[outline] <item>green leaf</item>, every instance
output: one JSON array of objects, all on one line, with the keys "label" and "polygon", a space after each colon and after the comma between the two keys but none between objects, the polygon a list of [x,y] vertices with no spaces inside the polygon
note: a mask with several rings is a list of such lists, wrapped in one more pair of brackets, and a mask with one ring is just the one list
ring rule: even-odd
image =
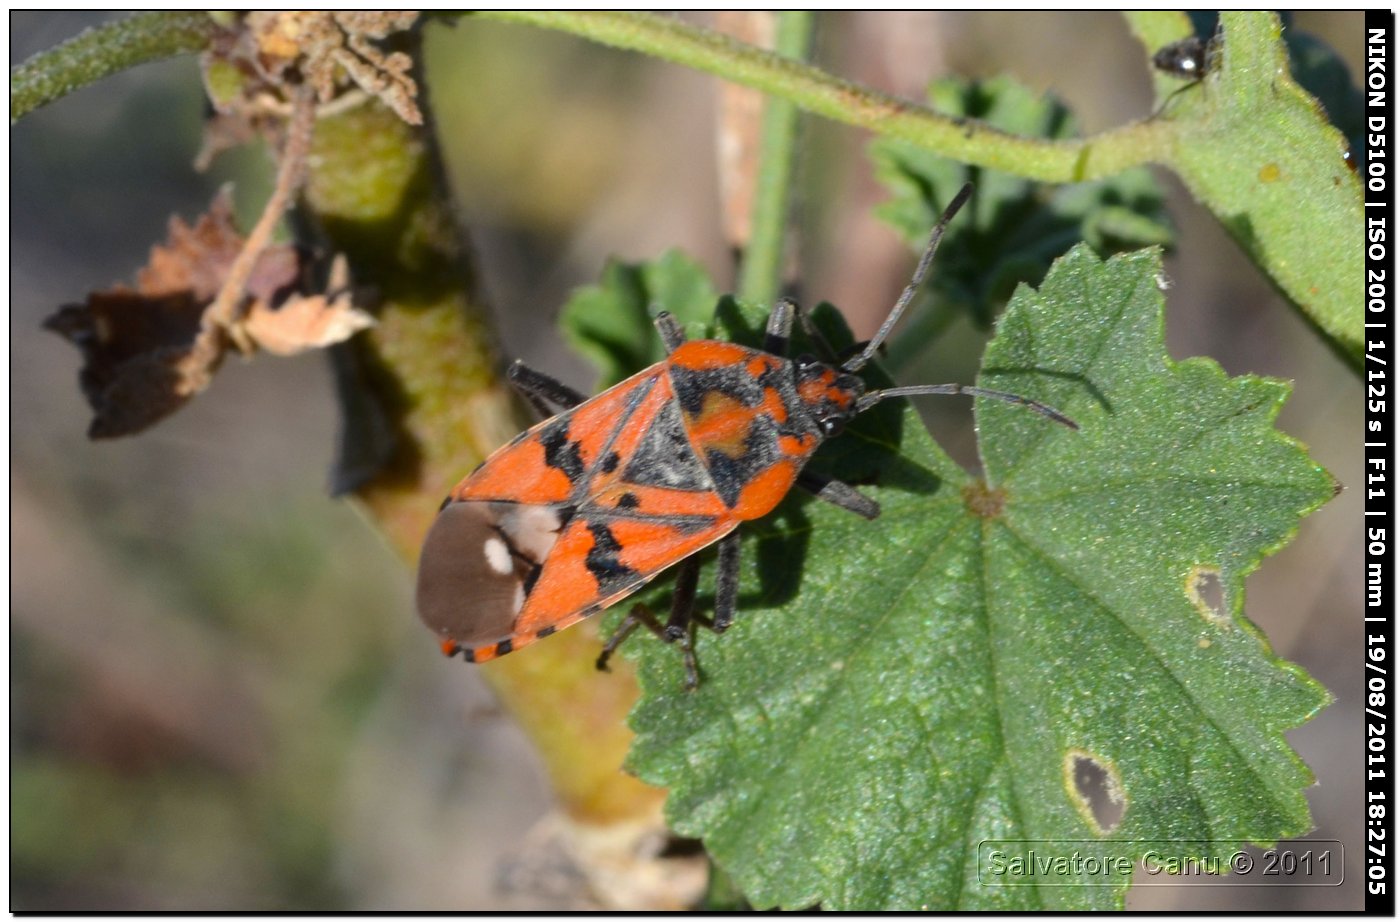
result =
[{"label": "green leaf", "polygon": [[567,338],[600,369],[600,387],[611,386],[640,369],[663,359],[666,355],[651,321],[659,306],[670,311],[689,333],[700,333],[712,315],[718,295],[704,269],[677,250],[670,250],[655,261],[634,264],[612,261],[605,268],[601,284],[577,290],[562,309],[560,323]]},{"label": "green leaf", "polygon": [[1292,66],[1292,72],[1300,87],[1317,99],[1329,120],[1347,139],[1353,153],[1359,157],[1364,145],[1365,122],[1364,117],[1365,102],[1360,89],[1355,85],[1345,64],[1337,53],[1323,42],[1308,34],[1289,30],[1285,37]]},{"label": "green leaf", "polygon": [[[1321,105],[1292,79],[1278,16],[1268,12],[1221,13],[1222,45],[1216,64],[1203,80],[1159,101],[1159,118],[1171,121],[1173,140],[1164,161],[1180,174],[1194,196],[1211,210],[1250,257],[1356,369],[1361,364],[1363,263],[1362,258],[1362,189],[1358,176],[1342,158],[1350,143],[1329,121]],[[1318,64],[1309,56],[1299,61],[1299,70],[1314,86],[1324,86]],[[1351,112],[1343,97],[1332,95],[1336,116],[1350,124]],[[1146,33],[1140,22],[1135,24],[1141,36]]]},{"label": "green leaf", "polygon": [[[978,908],[1110,908],[1121,904],[1126,878],[1098,886],[988,886],[978,881],[978,843],[988,839],[1088,840],[1104,854],[1141,855],[1144,841],[1203,840],[1208,855],[1303,833],[1311,826],[1303,790],[1312,778],[1282,737],[1326,704],[1327,694],[1298,668],[1278,660],[1243,614],[1243,577],[1292,536],[1299,519],[1332,496],[1333,479],[1271,425],[1288,388],[1281,381],[1228,377],[1210,360],[1171,361],[1164,353],[1158,255],[1145,251],[1102,261],[1082,245],[1054,266],[1038,292],[1023,287],[1013,299],[986,356],[981,383],[1051,403],[1082,424],[1076,433],[1021,408],[983,400],[976,406],[987,483],[960,470],[939,450],[909,406],[898,408],[894,429],[842,436],[874,460],[883,515],[872,523],[820,502],[790,497],[773,516],[746,528],[739,619],[725,636],[699,635],[701,687],[686,694],[678,652],[648,636],[634,642],[644,695],[631,719],[638,736],[628,766],[645,781],[670,788],[667,816],[678,833],[699,838],[755,907],[851,909]],[[1124,801],[1116,824],[1085,804],[1079,788],[1095,770]],[[1042,855],[1071,846],[1037,845]]]},{"label": "green leaf", "polygon": [[[973,181],[976,192],[967,212],[951,224],[939,251],[939,271],[930,284],[942,305],[969,312],[980,324],[987,327],[1019,283],[1039,284],[1052,260],[1085,239],[1103,256],[1173,240],[1158,184],[1145,168],[1127,170],[1107,180],[1051,187],[1006,173],[963,164],[902,140],[878,139],[870,145],[877,176],[895,196],[876,210],[916,248],[922,250],[932,224],[963,183]],[[1037,96],[1010,78],[1000,77],[978,84],[947,77],[929,86],[931,107],[943,114],[977,120],[1020,136],[1057,139],[1070,138],[1078,132],[1069,109],[1052,98]],[[918,340],[928,337],[916,334],[906,338]]]}]

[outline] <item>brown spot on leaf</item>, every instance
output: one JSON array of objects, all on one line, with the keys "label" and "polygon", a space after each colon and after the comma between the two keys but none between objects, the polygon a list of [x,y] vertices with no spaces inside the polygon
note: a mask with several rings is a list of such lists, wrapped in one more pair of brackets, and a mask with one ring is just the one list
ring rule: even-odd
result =
[{"label": "brown spot on leaf", "polygon": [[1099,836],[1110,834],[1121,824],[1129,802],[1117,767],[1111,760],[1097,756],[1081,749],[1071,749],[1066,752],[1062,767],[1066,791],[1080,814]]},{"label": "brown spot on leaf", "polygon": [[1185,591],[1188,599],[1205,620],[1218,628],[1229,629],[1232,623],[1226,605],[1218,567],[1198,564],[1191,567],[1186,578]]},{"label": "brown spot on leaf", "polygon": [[1005,507],[1006,497],[1005,491],[999,488],[991,488],[985,481],[979,480],[964,487],[962,492],[965,506],[972,514],[985,519],[995,518],[1001,515]]}]

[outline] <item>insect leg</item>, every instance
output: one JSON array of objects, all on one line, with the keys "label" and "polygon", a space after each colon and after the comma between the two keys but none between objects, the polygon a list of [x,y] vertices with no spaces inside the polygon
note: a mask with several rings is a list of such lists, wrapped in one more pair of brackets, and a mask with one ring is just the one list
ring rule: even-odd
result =
[{"label": "insect leg", "polygon": [[775,304],[769,316],[766,329],[763,351],[776,355],[787,356],[794,313],[800,313],[800,307],[790,298],[781,298]]},{"label": "insect leg", "polygon": [[880,510],[878,503],[861,493],[849,484],[806,471],[798,475],[797,485],[818,498],[870,520],[878,517]]},{"label": "insect leg", "polygon": [[699,571],[699,557],[692,556],[683,561],[677,568],[677,574],[670,615],[664,630],[663,639],[669,642],[683,638],[688,634],[695,606],[695,600]]},{"label": "insect leg", "polygon": [[[719,542],[718,551],[715,610],[713,618],[707,617],[697,612],[693,612],[690,620],[718,634],[724,632],[733,622],[736,614],[739,577],[739,532],[733,532]],[[693,628],[686,631],[682,639],[682,648],[686,658],[688,688],[694,688],[690,684],[695,662],[694,652],[689,645],[693,644]]]},{"label": "insect leg", "polygon": [[518,360],[507,369],[507,379],[543,418],[554,416],[555,411],[550,408],[549,404],[553,404],[561,410],[568,410],[586,401],[585,397],[551,376],[530,368]]},{"label": "insect leg", "polygon": [[[663,627],[647,606],[639,602],[631,610],[604,646],[597,659],[596,666],[600,671],[610,671],[608,663],[613,653],[639,626],[643,626],[664,641],[670,642],[676,639],[668,633],[669,626]],[[685,688],[692,692],[699,684],[698,667],[694,651],[692,632],[687,625],[680,636],[685,672]],[[693,609],[694,584],[692,580],[691,599]]]},{"label": "insect leg", "polygon": [[615,651],[635,630],[638,626],[645,626],[658,636],[664,636],[664,630],[649,609],[643,604],[637,603],[623,619],[613,634],[604,645],[596,661],[596,668],[601,671],[610,671],[608,662]]},{"label": "insect leg", "polygon": [[686,341],[684,332],[680,325],[669,311],[661,311],[656,314],[653,321],[666,349],[668,355]]},{"label": "insect leg", "polygon": [[695,690],[699,683],[698,665],[694,649],[694,626],[692,622],[695,614],[695,597],[699,573],[699,558],[692,556],[679,565],[670,616],[661,638],[667,642],[680,640],[685,674],[685,686],[688,692]]},{"label": "insect leg", "polygon": [[739,582],[740,547],[739,534],[736,530],[719,541],[718,548],[715,612],[713,623],[708,625],[715,633],[721,633],[728,628],[733,621],[736,613]]}]

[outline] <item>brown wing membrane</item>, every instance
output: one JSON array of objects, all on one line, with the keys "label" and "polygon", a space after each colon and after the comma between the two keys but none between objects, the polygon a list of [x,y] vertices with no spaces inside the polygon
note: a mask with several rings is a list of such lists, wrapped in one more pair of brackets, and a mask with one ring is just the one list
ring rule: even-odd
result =
[{"label": "brown wing membrane", "polygon": [[560,511],[554,507],[488,502],[450,502],[439,514],[426,539],[420,559],[417,586],[417,606],[421,618],[445,644],[469,648],[496,643],[513,635],[513,626],[557,539],[562,519]]}]

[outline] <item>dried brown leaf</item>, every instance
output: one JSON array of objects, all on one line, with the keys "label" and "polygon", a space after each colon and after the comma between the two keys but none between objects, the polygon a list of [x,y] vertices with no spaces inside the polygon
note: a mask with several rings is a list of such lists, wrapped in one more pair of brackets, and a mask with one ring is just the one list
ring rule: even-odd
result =
[{"label": "dried brown leaf", "polygon": [[243,247],[244,239],[234,226],[231,194],[226,187],[218,193],[207,212],[190,227],[178,215],[169,219],[167,243],[152,247],[148,264],[137,272],[137,291],[142,294],[156,296],[187,292],[198,300],[209,300],[217,294],[229,267]]},{"label": "dried brown leaf", "polygon": [[287,115],[293,88],[303,84],[313,87],[319,102],[324,106],[346,97],[345,89],[353,82],[365,93],[379,98],[411,125],[423,123],[416,101],[418,88],[411,75],[412,60],[401,52],[386,52],[374,44],[413,26],[419,15],[416,11],[254,11],[239,19],[237,28],[219,35],[202,58],[205,85],[217,115],[206,126],[205,143],[196,163],[205,166],[219,152],[253,137],[262,137],[276,148],[282,119]]},{"label": "dried brown leaf", "polygon": [[[135,289],[119,284],[90,294],[84,303],[63,306],[43,325],[73,343],[84,355],[79,384],[95,414],[88,433],[94,439],[136,434],[166,417],[207,386],[232,343],[228,327],[210,318],[209,310],[246,242],[233,226],[231,200],[225,190],[192,226],[173,216],[165,243],[153,246],[147,265],[138,271]],[[258,254],[246,286],[237,327],[269,352],[289,354],[344,339],[372,321],[353,307],[342,262],[333,294],[303,294],[307,268],[305,255],[286,245],[267,248]]]},{"label": "dried brown leaf", "polygon": [[206,385],[223,354],[223,347],[201,328],[203,304],[188,293],[167,296],[147,295],[117,286],[108,291],[92,293],[85,304],[64,306],[43,325],[68,339],[83,352],[84,364],[79,377],[80,385],[95,415],[87,433],[94,439],[136,434],[175,411]]},{"label": "dried brown leaf", "polygon": [[321,348],[346,340],[355,333],[374,325],[374,319],[368,314],[354,307],[352,293],[346,286],[348,272],[343,258],[338,258],[333,266],[328,293],[308,296],[294,295],[275,305],[271,299],[256,298],[241,323],[243,330],[259,348],[277,355],[292,355],[315,348]]}]

